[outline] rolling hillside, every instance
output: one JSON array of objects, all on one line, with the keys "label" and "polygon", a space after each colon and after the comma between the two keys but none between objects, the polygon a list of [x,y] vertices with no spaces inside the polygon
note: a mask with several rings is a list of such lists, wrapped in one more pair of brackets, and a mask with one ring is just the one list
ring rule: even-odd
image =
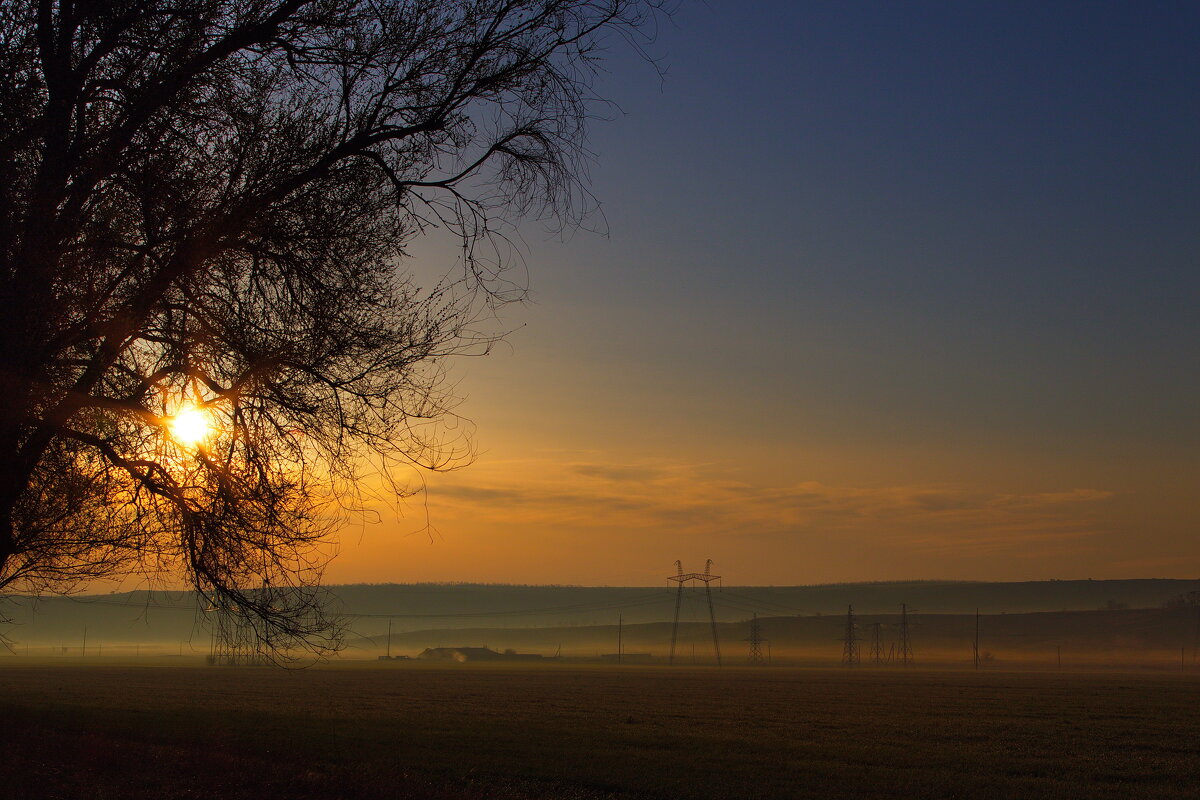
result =
[{"label": "rolling hillside", "polygon": [[[664,641],[660,628],[672,618],[676,596],[668,587],[587,587],[454,584],[331,586],[337,605],[351,626],[348,654],[369,652],[391,626],[395,645],[486,644],[552,649],[567,640],[593,641],[582,650],[612,651],[618,617],[622,619],[634,644],[644,630],[646,643]],[[800,644],[837,640],[846,606],[852,604],[865,625],[897,615],[901,602],[938,637],[961,637],[949,620],[979,612],[1005,618],[1005,627],[1019,626],[1018,615],[1045,621],[1054,613],[1133,609],[1160,609],[1173,598],[1200,587],[1200,581],[1146,579],[1138,580],[995,583],[941,582],[879,583],[781,587],[714,587],[712,595],[717,618],[737,640],[745,636],[743,622],[755,613],[767,620],[764,624]],[[2,612],[10,621],[3,630],[15,653],[29,647],[77,653],[87,640],[93,650],[108,645],[110,654],[148,646],[163,652],[207,653],[210,632],[190,593],[128,593],[64,598],[4,598]],[[680,614],[686,630],[707,628],[708,605],[703,589],[686,588]],[[1151,640],[1176,641],[1181,635],[1175,632]]]}]

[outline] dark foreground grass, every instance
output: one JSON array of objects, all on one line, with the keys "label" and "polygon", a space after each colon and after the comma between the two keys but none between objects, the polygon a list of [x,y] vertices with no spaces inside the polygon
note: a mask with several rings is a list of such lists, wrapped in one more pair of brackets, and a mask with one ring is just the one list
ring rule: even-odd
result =
[{"label": "dark foreground grass", "polygon": [[688,669],[391,665],[379,668],[344,667],[292,672],[265,669],[11,666],[0,668],[0,740],[4,762],[1,796],[11,798],[368,798],[755,798],[1169,798],[1200,797],[1200,681],[1181,675],[958,673],[910,671],[724,670]]}]

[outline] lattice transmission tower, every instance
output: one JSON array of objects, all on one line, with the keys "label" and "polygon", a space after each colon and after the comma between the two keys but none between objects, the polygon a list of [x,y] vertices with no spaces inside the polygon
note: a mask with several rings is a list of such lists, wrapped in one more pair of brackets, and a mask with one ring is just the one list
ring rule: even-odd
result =
[{"label": "lattice transmission tower", "polygon": [[212,631],[210,650],[207,662],[210,666],[259,666],[268,664],[272,661],[266,651],[266,642],[253,623],[248,612],[241,608],[227,603],[217,603],[205,609]]},{"label": "lattice transmission tower", "polygon": [[859,645],[857,637],[857,624],[852,605],[848,605],[844,636],[844,645],[842,663],[847,666],[856,666],[860,660]]},{"label": "lattice transmission tower", "polygon": [[717,666],[722,665],[717,625],[715,617],[715,612],[711,590],[711,582],[720,580],[721,576],[711,574],[712,559],[707,559],[704,573],[684,573],[680,560],[675,561],[677,575],[667,576],[669,580],[677,583],[676,601],[669,659],[669,665],[674,662],[681,605],[684,585],[693,582],[703,582],[710,616],[711,630],[715,655]]},{"label": "lattice transmission tower", "polygon": [[[207,658],[207,664],[215,666],[263,666],[275,663],[271,637],[271,629],[262,618],[225,597],[216,596],[205,610],[204,618],[211,630],[210,652]],[[259,589],[246,591],[246,596],[253,599],[254,604],[273,611],[289,607],[289,596],[297,590],[290,587],[272,587],[268,581],[264,581]]]},{"label": "lattice transmission tower", "polygon": [[746,640],[749,644],[749,653],[748,662],[752,665],[761,665],[765,663],[763,652],[762,645],[768,641],[762,634],[761,626],[757,618],[757,614],[754,612],[751,622],[750,635]]},{"label": "lattice transmission tower", "polygon": [[897,661],[904,666],[908,666],[912,663],[913,659],[911,643],[909,632],[908,609],[906,604],[902,604],[900,628],[900,639],[897,651]]},{"label": "lattice transmission tower", "polygon": [[873,622],[871,628],[872,632],[871,647],[871,662],[875,664],[882,664],[884,660],[882,642],[882,624],[879,622]]}]

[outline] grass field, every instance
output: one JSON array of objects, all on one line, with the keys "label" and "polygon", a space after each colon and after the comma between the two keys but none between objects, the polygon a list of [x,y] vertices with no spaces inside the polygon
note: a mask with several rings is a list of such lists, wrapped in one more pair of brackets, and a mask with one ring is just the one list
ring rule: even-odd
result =
[{"label": "grass field", "polygon": [[306,670],[110,666],[69,667],[8,665],[0,667],[0,738],[4,760],[2,796],[14,798],[319,798],[588,798],[611,797],[696,798],[1173,798],[1200,797],[1200,678],[1177,674],[970,673],[944,671],[651,668],[461,665],[352,665]]}]

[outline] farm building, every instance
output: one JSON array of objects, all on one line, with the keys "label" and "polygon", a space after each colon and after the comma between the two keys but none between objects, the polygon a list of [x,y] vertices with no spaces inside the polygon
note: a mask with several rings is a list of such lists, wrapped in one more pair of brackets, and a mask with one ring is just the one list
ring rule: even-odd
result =
[{"label": "farm building", "polygon": [[453,661],[461,663],[472,661],[535,661],[542,660],[543,656],[536,654],[528,654],[518,653],[512,650],[506,650],[502,653],[486,647],[438,647],[436,648],[427,648],[416,657],[420,659]]}]

